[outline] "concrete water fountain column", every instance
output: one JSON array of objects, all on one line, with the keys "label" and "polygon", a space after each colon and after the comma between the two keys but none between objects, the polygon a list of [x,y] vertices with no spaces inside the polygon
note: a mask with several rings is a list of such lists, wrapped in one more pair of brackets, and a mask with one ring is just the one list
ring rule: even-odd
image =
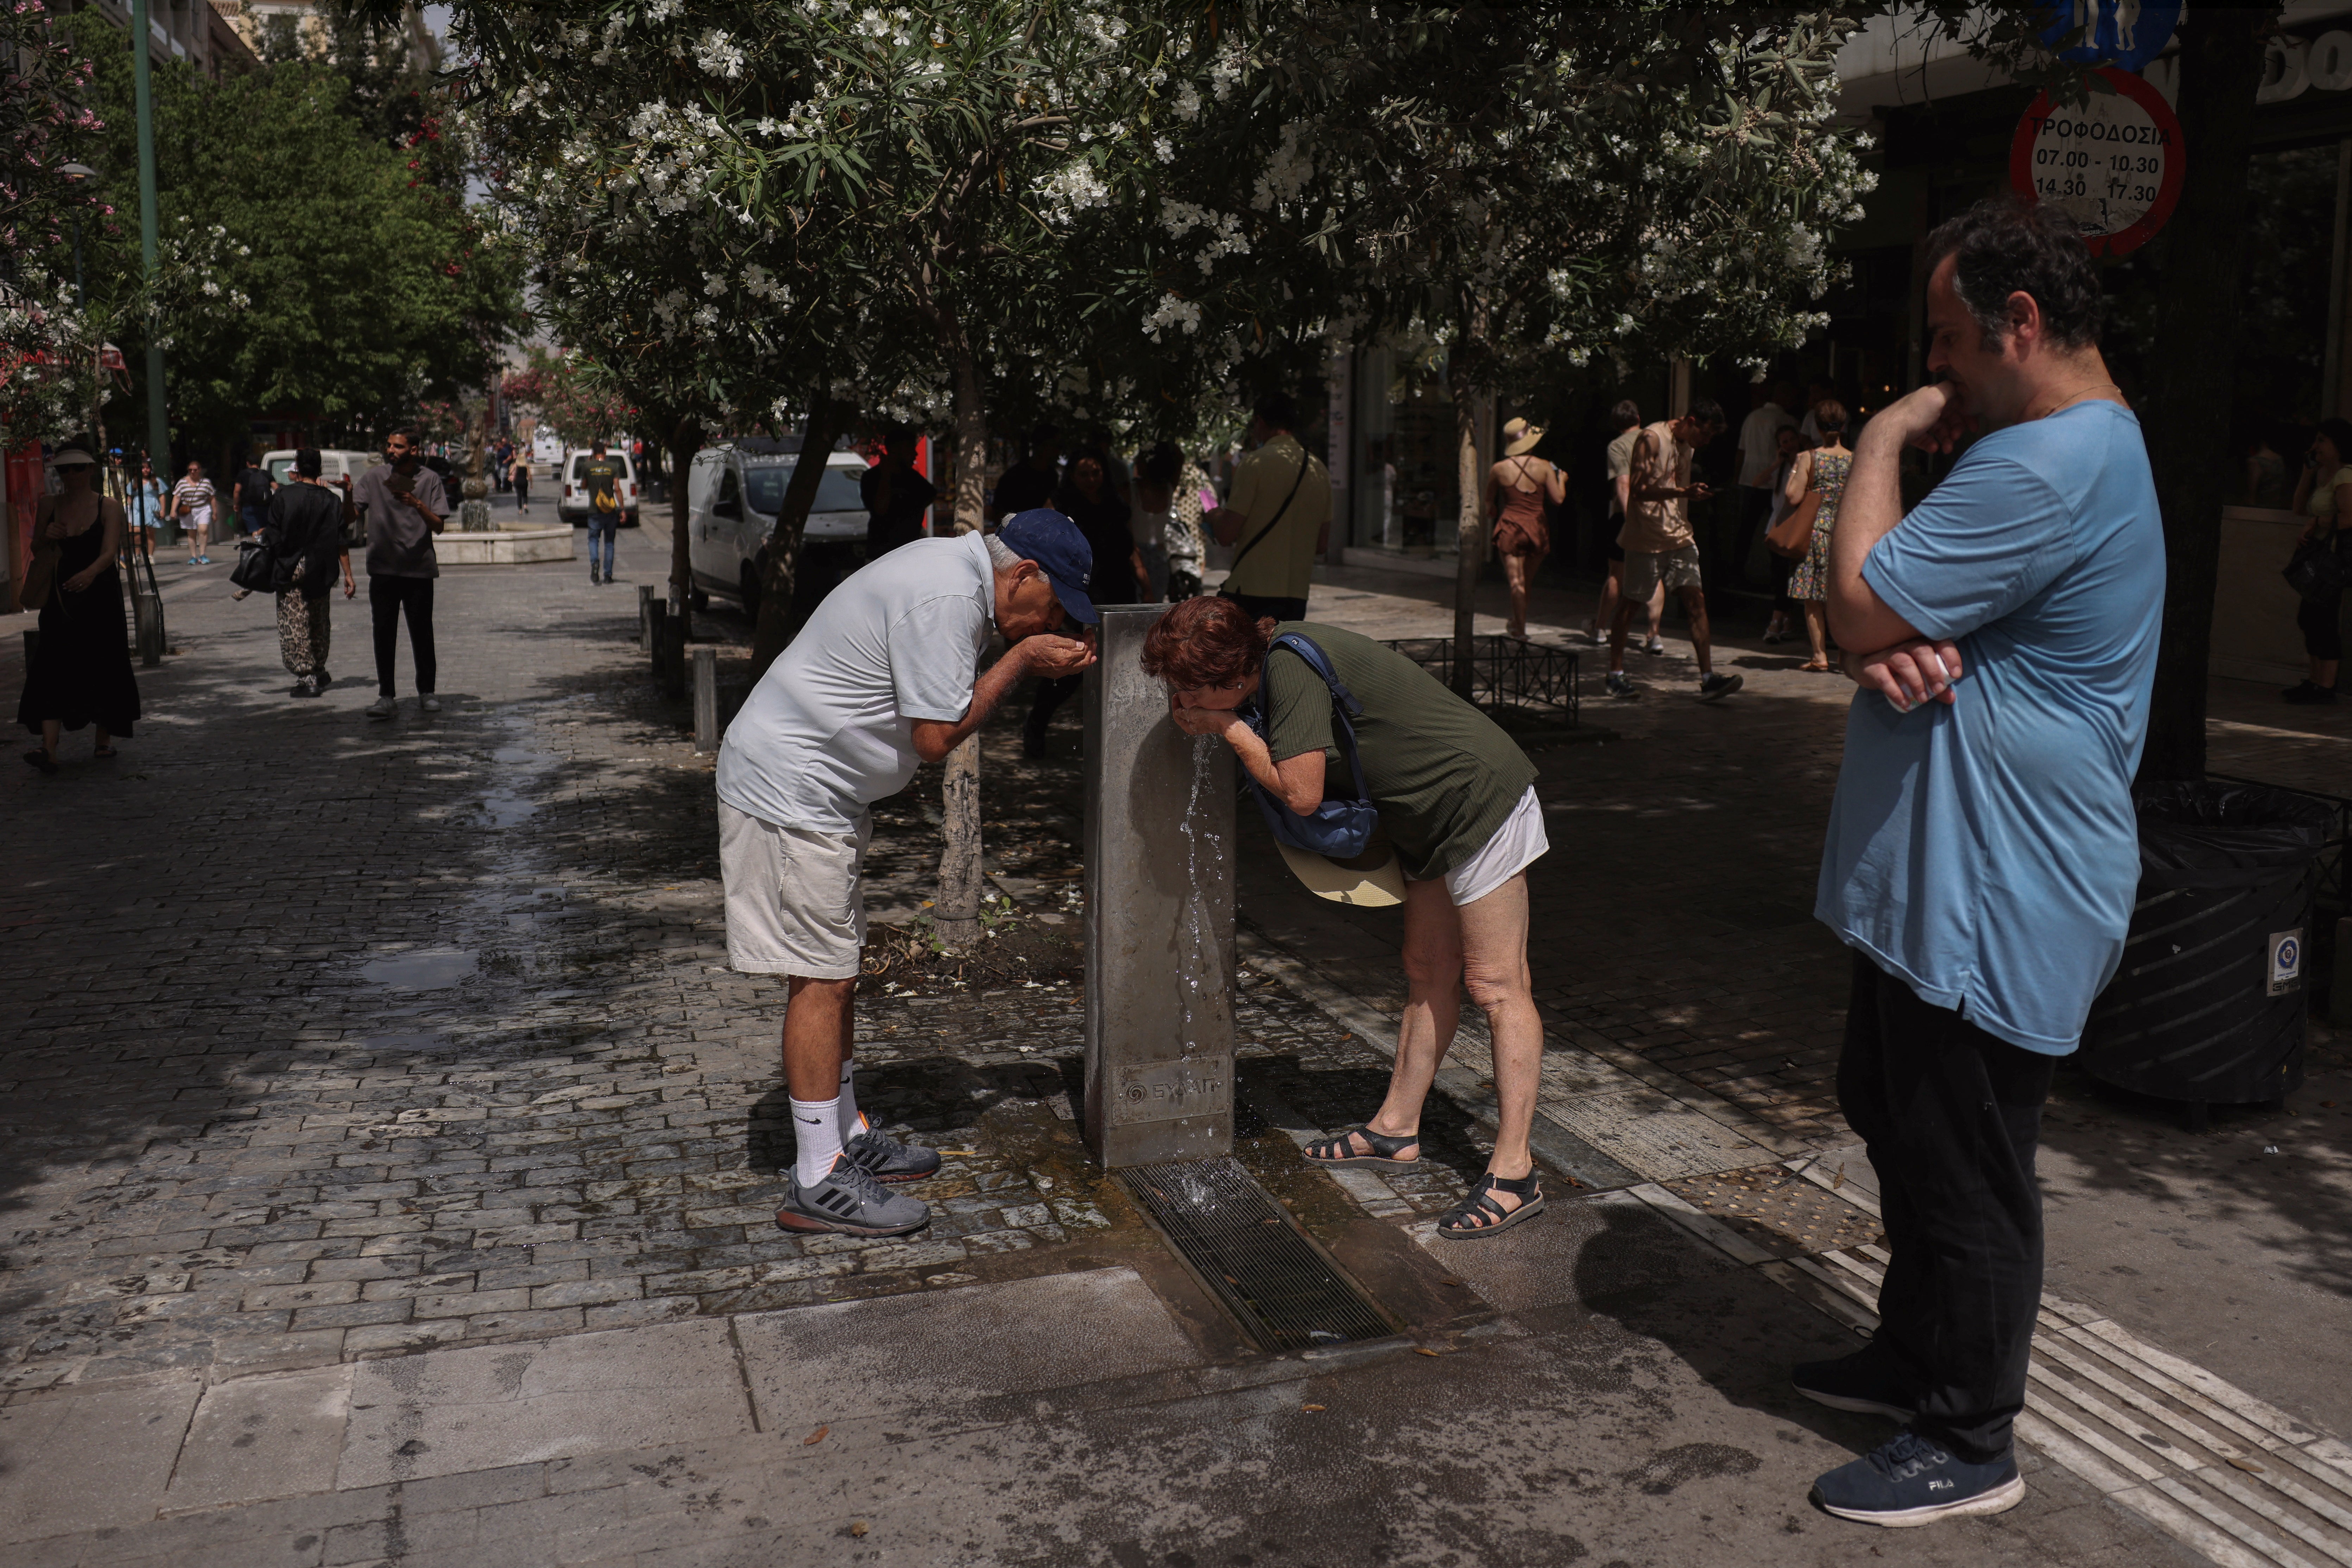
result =
[{"label": "concrete water fountain column", "polygon": [[1170,721],[1167,690],[1139,668],[1143,638],[1167,605],[1102,607],[1098,662],[1086,676],[1086,1136],[1107,1169],[1228,1155],[1233,1144],[1234,763],[1220,739],[1185,736]]}]

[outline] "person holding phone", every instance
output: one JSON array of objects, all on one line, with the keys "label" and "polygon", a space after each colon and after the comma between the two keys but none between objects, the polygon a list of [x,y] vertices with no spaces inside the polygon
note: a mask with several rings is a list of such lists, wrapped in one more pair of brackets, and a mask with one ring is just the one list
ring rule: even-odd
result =
[{"label": "person holding phone", "polygon": [[1645,602],[1662,587],[1673,591],[1686,612],[1701,677],[1697,695],[1703,700],[1715,701],[1739,689],[1744,677],[1712,672],[1710,629],[1704,592],[1699,555],[1688,515],[1689,502],[1711,497],[1712,486],[1691,479],[1691,462],[1697,449],[1719,436],[1727,423],[1719,405],[1709,398],[1694,400],[1684,415],[1644,427],[1635,441],[1629,480],[1629,514],[1622,536],[1626,555],[1622,593],[1610,630],[1611,662],[1605,687],[1610,696],[1627,700],[1640,695],[1624,673],[1624,648],[1633,606]]},{"label": "person holding phone", "polygon": [[356,486],[356,498],[366,509],[368,546],[366,555],[379,698],[364,711],[371,719],[391,718],[396,712],[394,668],[398,626],[404,616],[408,625],[421,712],[439,713],[432,613],[437,563],[432,538],[443,530],[449,507],[440,477],[423,463],[415,432],[401,428],[386,437],[385,462],[368,470]]}]

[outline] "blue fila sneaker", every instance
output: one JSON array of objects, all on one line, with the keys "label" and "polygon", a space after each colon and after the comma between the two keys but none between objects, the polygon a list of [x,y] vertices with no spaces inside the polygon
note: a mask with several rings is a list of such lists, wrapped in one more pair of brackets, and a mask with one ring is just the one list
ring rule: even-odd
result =
[{"label": "blue fila sneaker", "polygon": [[1835,1517],[1888,1527],[1914,1527],[1951,1517],[2004,1512],[2022,1501],[2026,1491],[2011,1451],[1990,1464],[1970,1464],[1915,1431],[1906,1430],[1862,1458],[1817,1478],[1811,1495],[1816,1504]]}]

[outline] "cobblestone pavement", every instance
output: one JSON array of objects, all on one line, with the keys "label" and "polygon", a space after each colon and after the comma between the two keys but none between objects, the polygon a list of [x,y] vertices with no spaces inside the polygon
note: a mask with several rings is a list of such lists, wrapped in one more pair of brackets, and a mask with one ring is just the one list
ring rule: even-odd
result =
[{"label": "cobblestone pavement", "polygon": [[[898,1242],[783,1237],[771,1220],[790,1141],[775,1058],[782,988],[725,969],[709,768],[635,651],[635,583],[659,575],[661,538],[625,533],[621,585],[592,589],[578,564],[450,572],[439,585],[443,714],[415,709],[403,641],[401,716],[369,723],[364,607],[338,603],[337,685],[315,702],[289,696],[267,608],[227,600],[224,568],[164,571],[177,652],[142,679],[149,716],[110,764],[69,738],[60,776],[0,775],[17,872],[0,899],[0,980],[16,1018],[0,1065],[0,1418],[73,1390],[154,1391],[174,1379],[352,1377],[351,1364],[551,1343],[602,1331],[688,1332],[785,1308],[1170,1267],[1160,1240],[1118,1185],[1095,1176],[1070,1120],[1081,1024],[1075,970],[1045,965],[1023,985],[869,994],[859,1003],[860,1103],[883,1124],[943,1150],[929,1229]],[[1751,691],[1706,708],[1669,694],[1589,713],[1583,733],[1531,735],[1555,851],[1537,870],[1537,983],[1552,1034],[1546,1103],[1560,1125],[1601,1145],[1637,1134],[1664,1165],[1638,1171],[1775,1260],[1870,1244],[1869,1218],[1775,1162],[1849,1145],[1830,1087],[1845,960],[1808,912],[1844,694],[1758,649],[1726,648]],[[1421,1169],[1328,1184],[1298,1162],[1298,1139],[1368,1114],[1387,1076],[1378,1011],[1399,999],[1391,925],[1304,899],[1244,856],[1244,916],[1278,959],[1246,968],[1237,998],[1244,1163],[1297,1211],[1328,1218],[1373,1266],[1484,1166],[1480,1036],[1466,1032],[1455,1094],[1433,1100]],[[1039,933],[1076,929],[1078,779],[1075,706],[1041,764],[1023,760],[1010,722],[984,739],[990,869]],[[2272,779],[2340,779],[2348,733],[2336,715],[2289,728],[2267,707],[2230,693],[2215,725],[2217,757]],[[877,810],[874,916],[918,917],[935,859],[936,777]],[[1393,636],[1433,630],[1439,596],[1381,573],[1318,584],[1315,611]],[[398,1493],[351,1507],[310,1562],[398,1561]],[[739,672],[745,627],[724,610],[700,619]],[[1286,977],[1300,956],[1373,1020]],[[2317,1215],[2339,1202],[2333,1166],[2296,1194]],[[2275,1139],[2274,1123],[2251,1117],[2221,1135]],[[0,685],[21,675],[15,639],[0,646]],[[2332,1256],[2305,1276],[2325,1291],[2341,1282]]]}]

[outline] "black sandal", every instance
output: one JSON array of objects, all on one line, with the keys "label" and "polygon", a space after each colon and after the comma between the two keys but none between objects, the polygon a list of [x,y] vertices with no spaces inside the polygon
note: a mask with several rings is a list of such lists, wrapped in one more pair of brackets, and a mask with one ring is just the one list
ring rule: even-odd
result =
[{"label": "black sandal", "polygon": [[[1495,1234],[1540,1212],[1546,1205],[1534,1173],[1524,1178],[1506,1179],[1488,1172],[1482,1176],[1461,1202],[1438,1221],[1435,1234],[1450,1239],[1474,1239]],[[1506,1209],[1489,1195],[1498,1190],[1522,1199],[1517,1208]]]},{"label": "black sandal", "polygon": [[[1374,1132],[1361,1124],[1338,1134],[1318,1139],[1304,1146],[1303,1156],[1311,1163],[1328,1166],[1409,1166],[1421,1163],[1418,1149],[1411,1159],[1399,1157],[1399,1151],[1420,1145],[1419,1135],[1388,1136]],[[1360,1135],[1373,1154],[1360,1155],[1352,1152],[1354,1139]]]},{"label": "black sandal", "polygon": [[35,749],[23,754],[25,762],[45,775],[55,775],[58,770],[57,763],[43,749]]}]

